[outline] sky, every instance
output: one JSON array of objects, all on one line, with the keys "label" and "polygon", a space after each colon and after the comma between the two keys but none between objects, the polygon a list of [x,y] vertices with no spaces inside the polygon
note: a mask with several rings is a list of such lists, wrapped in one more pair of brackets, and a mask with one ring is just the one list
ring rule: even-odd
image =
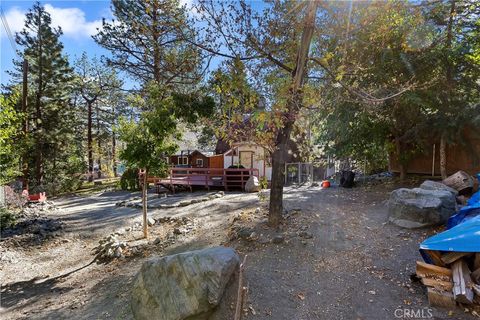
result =
[{"label": "sky", "polygon": [[[110,1],[104,0],[62,1],[49,0],[51,1],[40,1],[51,15],[52,19],[52,25],[61,27],[64,33],[61,37],[64,47],[65,53],[68,55],[71,62],[85,51],[90,57],[108,54],[108,52],[96,44],[90,36],[96,34],[96,28],[100,27],[102,22],[102,18],[112,19],[112,14],[110,8]],[[0,5],[6,19],[8,25],[13,35],[24,27],[25,12],[34,5],[34,1],[22,1],[0,0]],[[8,38],[3,22],[0,26],[1,31],[0,36],[1,43],[0,47],[1,57],[1,83],[4,84],[8,83],[9,78],[5,71],[13,69],[12,59],[17,58],[16,54]]]},{"label": "sky", "polygon": [[[39,1],[51,15],[53,27],[61,26],[63,33],[60,39],[64,46],[64,53],[68,55],[71,63],[85,51],[89,57],[107,55],[110,53],[95,43],[91,36],[97,33],[97,28],[101,27],[103,17],[112,20],[113,16],[110,8],[111,0],[48,0],[50,1]],[[13,36],[24,27],[25,14],[33,5],[36,1],[24,0],[0,0],[0,6],[5,18]],[[5,71],[13,69],[12,59],[18,58],[10,42],[4,25],[2,20],[0,23],[0,52],[1,58],[0,65],[1,69],[0,78],[2,84],[7,84],[10,78]],[[180,2],[189,6],[192,0],[181,0]],[[127,80],[126,87],[130,87],[134,84]]]}]

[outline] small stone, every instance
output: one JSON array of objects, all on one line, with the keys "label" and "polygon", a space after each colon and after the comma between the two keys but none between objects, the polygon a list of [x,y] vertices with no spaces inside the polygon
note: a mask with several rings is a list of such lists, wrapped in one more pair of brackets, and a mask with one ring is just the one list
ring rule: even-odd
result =
[{"label": "small stone", "polygon": [[372,295],[376,295],[376,291],[372,290],[368,291],[368,293]]},{"label": "small stone", "polygon": [[181,230],[178,228],[174,228],[173,233],[178,235],[182,234]]},{"label": "small stone", "polygon": [[157,245],[161,243],[161,238],[159,237],[157,237],[153,242],[154,245]]},{"label": "small stone", "polygon": [[154,219],[150,217],[147,219],[147,222],[149,226],[153,226],[155,223],[155,219]]},{"label": "small stone", "polygon": [[258,206],[255,210],[256,215],[257,214],[261,212],[261,210]]},{"label": "small stone", "polygon": [[246,227],[241,227],[237,229],[236,228],[236,233],[238,238],[243,239],[245,240],[250,238],[252,236],[253,230],[253,229]]},{"label": "small stone", "polygon": [[313,238],[313,234],[309,232],[305,231],[301,231],[299,234],[299,236],[306,239],[310,239]]},{"label": "small stone", "polygon": [[119,258],[123,256],[123,251],[121,247],[117,247],[115,250],[114,255],[114,257]]},{"label": "small stone", "polygon": [[285,240],[283,235],[277,235],[272,239],[272,243],[279,244],[284,242],[284,240]]}]

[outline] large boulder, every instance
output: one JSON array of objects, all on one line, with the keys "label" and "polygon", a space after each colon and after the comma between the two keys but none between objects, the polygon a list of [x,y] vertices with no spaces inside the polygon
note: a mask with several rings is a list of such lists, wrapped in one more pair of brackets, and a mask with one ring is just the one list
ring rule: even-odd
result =
[{"label": "large boulder", "polygon": [[260,185],[258,178],[255,176],[250,176],[245,185],[245,191],[248,192],[259,192],[261,188]]},{"label": "large boulder", "polygon": [[450,216],[456,211],[456,201],[455,197],[450,191],[442,190],[428,190],[420,188],[408,189],[402,188],[392,191],[389,201],[389,219],[392,223],[405,228],[418,228],[437,225],[445,223]]},{"label": "large boulder", "polygon": [[193,251],[147,260],[142,266],[134,281],[131,300],[131,306],[135,319],[177,320],[186,319],[192,320],[203,319],[219,304],[227,284],[239,265],[239,257],[232,248],[222,247],[216,247],[202,250]]},{"label": "large boulder", "polygon": [[440,182],[433,181],[429,180],[425,180],[420,186],[421,189],[430,190],[443,190],[451,192],[454,196],[457,196],[458,195],[458,191]]}]

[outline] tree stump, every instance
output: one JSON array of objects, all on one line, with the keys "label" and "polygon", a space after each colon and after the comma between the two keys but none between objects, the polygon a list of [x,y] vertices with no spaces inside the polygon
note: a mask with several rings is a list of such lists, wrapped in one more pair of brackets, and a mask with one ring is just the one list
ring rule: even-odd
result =
[{"label": "tree stump", "polygon": [[463,171],[459,171],[454,174],[450,176],[443,180],[443,183],[448,186],[458,191],[459,193],[464,194],[469,192],[473,189],[474,183],[474,179],[467,173]]}]

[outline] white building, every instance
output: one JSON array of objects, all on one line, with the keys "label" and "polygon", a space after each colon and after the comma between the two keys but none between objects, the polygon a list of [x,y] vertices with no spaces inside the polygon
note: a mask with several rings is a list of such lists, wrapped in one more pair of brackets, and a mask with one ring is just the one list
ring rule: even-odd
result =
[{"label": "white building", "polygon": [[271,160],[269,155],[267,151],[262,147],[250,142],[241,142],[237,143],[233,143],[232,148],[223,154],[224,160],[224,168],[228,168],[231,166],[241,165],[245,168],[251,168],[258,169],[260,178],[265,177],[270,181],[272,172],[271,164]]}]

